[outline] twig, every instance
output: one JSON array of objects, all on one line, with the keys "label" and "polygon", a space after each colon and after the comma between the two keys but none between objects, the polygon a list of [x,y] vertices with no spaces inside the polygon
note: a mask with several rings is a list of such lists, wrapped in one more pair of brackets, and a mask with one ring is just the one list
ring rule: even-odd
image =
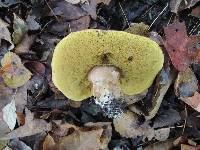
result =
[{"label": "twig", "polygon": [[[197,22],[190,31],[189,34],[190,35],[195,32],[198,28],[199,26],[200,28],[200,23],[198,22]],[[196,27],[196,25],[197,25],[197,26]]]},{"label": "twig", "polygon": [[154,20],[149,27],[149,29],[152,27],[155,22],[163,13],[167,8],[169,4],[167,2],[167,5],[165,7],[158,15]]},{"label": "twig", "polygon": [[186,104],[185,106],[185,119],[183,127],[182,134],[183,135],[186,127],[188,114]]},{"label": "twig", "polygon": [[129,27],[131,26],[124,11],[120,2],[119,1],[119,5],[123,15],[126,22]]},{"label": "twig", "polygon": [[41,34],[48,24],[49,24],[54,20],[51,20],[45,24],[41,30],[40,33]]},{"label": "twig", "polygon": [[46,3],[48,7],[51,11],[56,20],[59,22],[59,21],[58,17],[57,17],[52,9],[48,3],[47,0],[45,0],[45,4]]}]

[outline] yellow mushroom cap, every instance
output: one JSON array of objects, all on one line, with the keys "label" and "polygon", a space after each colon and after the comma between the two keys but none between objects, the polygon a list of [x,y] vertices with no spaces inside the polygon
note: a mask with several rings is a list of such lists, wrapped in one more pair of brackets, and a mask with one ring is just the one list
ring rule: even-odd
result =
[{"label": "yellow mushroom cap", "polygon": [[55,85],[65,96],[71,99],[76,101],[80,101],[89,97],[92,96],[91,84],[88,80],[88,74],[92,68],[96,66],[100,66],[105,65],[114,66],[119,69],[120,73],[120,86],[123,92],[128,95],[132,95],[140,93],[144,91],[149,88],[153,81],[156,75],[161,69],[163,65],[164,59],[163,53],[158,44],[148,38],[128,33],[121,31],[109,31],[94,29],[89,29],[81,31],[77,32],[73,32],[59,42],[54,51],[52,62],[52,78]]}]

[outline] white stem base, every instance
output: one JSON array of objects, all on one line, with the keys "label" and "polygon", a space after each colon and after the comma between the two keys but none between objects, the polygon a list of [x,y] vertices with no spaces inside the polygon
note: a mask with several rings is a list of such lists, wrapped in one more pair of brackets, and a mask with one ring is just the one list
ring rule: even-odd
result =
[{"label": "white stem base", "polygon": [[99,66],[92,69],[88,77],[89,81],[91,81],[93,85],[92,91],[94,96],[96,97],[95,102],[97,104],[101,106],[101,108],[106,109],[106,111],[105,111],[109,117],[114,118],[118,117],[119,115],[123,113],[122,108],[120,108],[123,103],[123,101],[120,102],[120,100],[123,94],[122,93],[119,84],[119,80],[120,74],[115,67],[107,66]]}]

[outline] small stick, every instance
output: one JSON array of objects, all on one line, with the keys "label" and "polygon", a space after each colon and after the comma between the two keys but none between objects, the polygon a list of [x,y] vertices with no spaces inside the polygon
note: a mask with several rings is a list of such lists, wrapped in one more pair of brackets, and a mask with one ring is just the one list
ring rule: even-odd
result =
[{"label": "small stick", "polygon": [[163,13],[167,8],[169,4],[167,2],[167,5],[165,7],[158,15],[154,20],[149,27],[149,30],[155,22]]}]

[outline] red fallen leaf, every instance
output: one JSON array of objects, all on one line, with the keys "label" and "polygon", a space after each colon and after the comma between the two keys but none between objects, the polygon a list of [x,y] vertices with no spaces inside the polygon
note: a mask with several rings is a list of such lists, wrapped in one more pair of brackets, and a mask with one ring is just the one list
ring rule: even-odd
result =
[{"label": "red fallen leaf", "polygon": [[200,59],[199,47],[198,44],[200,40],[200,36],[194,36],[188,37],[187,34],[185,24],[184,22],[176,22],[172,24],[171,24],[164,28],[165,36],[166,36],[166,40],[164,41],[164,45],[166,49],[175,68],[179,71],[183,71],[187,69],[190,65],[192,63],[199,61]]},{"label": "red fallen leaf", "polygon": [[188,68],[190,60],[188,59],[187,54],[186,48],[186,44],[188,41],[188,39],[185,25],[184,24],[184,23],[177,22],[172,24],[171,24],[164,28],[165,36],[166,34],[166,39],[164,43],[164,45],[171,59],[172,63],[177,70],[182,71]]},{"label": "red fallen leaf", "polygon": [[189,105],[197,111],[200,112],[200,95],[197,91],[196,93],[195,91],[194,96],[185,98],[184,101],[185,103]]}]

